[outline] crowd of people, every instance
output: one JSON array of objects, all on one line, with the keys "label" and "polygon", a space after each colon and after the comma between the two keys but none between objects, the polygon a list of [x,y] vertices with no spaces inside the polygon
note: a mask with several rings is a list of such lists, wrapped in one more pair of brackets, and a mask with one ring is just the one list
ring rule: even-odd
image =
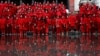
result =
[{"label": "crowd of people", "polygon": [[14,5],[16,4],[10,3],[4,2],[6,3],[0,3],[0,9],[1,7],[0,12],[0,19],[1,17],[0,22],[1,27],[0,25],[0,31],[3,33],[7,32],[5,31],[12,33],[18,33],[18,32],[22,33],[26,31],[32,31],[37,34],[40,34],[41,32],[44,33],[48,33],[49,25],[52,25],[53,30],[56,26],[54,25],[56,24],[55,21],[56,23],[55,19],[58,18],[60,20],[59,18],[64,18],[66,15],[66,9],[63,3],[57,4],[55,2],[51,3],[47,2],[48,3],[42,3],[44,4],[36,2],[32,5],[24,4],[24,3],[18,6]]},{"label": "crowd of people", "polygon": [[58,3],[58,4],[54,2],[51,3],[47,2],[46,3],[34,2],[35,3],[31,5],[22,3],[21,5],[17,6],[12,1],[11,3],[5,2],[1,2],[0,5],[0,31],[2,34],[9,33],[18,33],[22,34],[28,31],[30,31],[36,34],[40,34],[43,33],[47,35],[50,32],[48,31],[53,31],[51,32],[58,34],[56,35],[60,35],[60,33],[65,32],[65,33],[72,30],[77,31],[81,31],[79,32],[85,33],[100,32],[100,31],[99,27],[100,29],[99,23],[100,25],[100,21],[99,17],[100,19],[99,13],[100,15],[100,8],[95,5],[96,4],[88,3],[81,3],[80,5],[79,12],[76,14],[72,13],[68,14],[66,11],[66,8],[64,4],[62,3]]},{"label": "crowd of people", "polygon": [[83,3],[85,4],[80,4],[79,14],[78,12],[79,16],[80,14],[80,20],[79,18],[80,22],[80,29],[82,32],[86,32],[84,31],[85,29],[86,31],[87,32],[93,32],[91,33],[96,32],[100,33],[100,28],[99,30],[100,25],[99,27],[100,21],[100,8],[94,4],[92,3]]},{"label": "crowd of people", "polygon": [[[30,31],[36,34],[42,34],[40,33],[48,34],[50,30],[51,31],[54,33],[58,34],[55,38],[55,36],[52,37],[48,36],[36,36],[32,38],[28,38],[24,36],[9,36],[5,37],[5,36],[0,37],[0,55],[3,56],[7,56],[5,55],[12,56],[14,55],[19,56],[55,56],[99,56],[100,54],[99,50],[100,48],[99,44],[100,40],[99,35],[98,38],[94,36],[78,36],[80,37],[76,39],[68,37],[62,36],[64,37],[59,36],[60,33],[65,32],[72,31],[70,30],[79,31],[83,33],[90,33],[99,32],[100,34],[100,25],[99,27],[100,21],[100,8],[94,4],[90,3],[81,3],[80,5],[79,12],[76,14],[72,13],[68,14],[66,11],[66,9],[63,3],[56,4],[55,2],[49,3],[50,2],[44,3],[35,2],[35,3],[31,5],[25,4],[24,3],[18,6],[12,2],[12,3],[5,2],[1,2],[0,5],[0,32],[1,34],[12,33],[20,33],[21,35],[28,31]],[[24,39],[19,39],[22,38]]]}]

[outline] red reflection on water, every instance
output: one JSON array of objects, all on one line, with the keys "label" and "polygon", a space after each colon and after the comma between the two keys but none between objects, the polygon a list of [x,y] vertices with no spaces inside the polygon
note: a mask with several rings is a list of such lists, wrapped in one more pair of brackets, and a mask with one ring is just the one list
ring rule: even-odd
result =
[{"label": "red reflection on water", "polygon": [[[46,36],[37,36],[31,37],[15,36],[6,36],[8,37],[3,36],[1,37],[0,38],[0,56],[69,56],[67,55],[72,56],[76,56],[74,55],[79,56],[100,56],[100,36],[97,37],[93,36],[79,36],[78,38],[74,38],[62,36],[56,36],[52,37]],[[20,38],[22,39],[19,39]]]}]

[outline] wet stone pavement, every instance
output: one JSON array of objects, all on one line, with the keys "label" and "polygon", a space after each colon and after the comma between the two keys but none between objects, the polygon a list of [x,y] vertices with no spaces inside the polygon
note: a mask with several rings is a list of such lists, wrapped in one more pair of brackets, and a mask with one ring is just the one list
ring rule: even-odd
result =
[{"label": "wet stone pavement", "polygon": [[100,56],[100,36],[98,35],[99,36],[89,35],[82,35],[74,37],[72,36],[64,36],[56,35],[50,36],[46,35],[48,36],[30,36],[32,37],[24,36],[1,36],[0,39],[0,56]]}]

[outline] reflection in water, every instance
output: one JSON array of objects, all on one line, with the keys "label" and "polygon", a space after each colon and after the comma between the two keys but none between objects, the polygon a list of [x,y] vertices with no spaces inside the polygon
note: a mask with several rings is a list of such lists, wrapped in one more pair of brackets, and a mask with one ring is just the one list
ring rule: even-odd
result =
[{"label": "reflection in water", "polygon": [[90,36],[77,36],[77,38],[70,37],[66,36],[35,36],[31,37],[19,36],[4,36],[0,37],[0,56],[100,56],[100,36],[97,36],[99,37],[88,35]]}]

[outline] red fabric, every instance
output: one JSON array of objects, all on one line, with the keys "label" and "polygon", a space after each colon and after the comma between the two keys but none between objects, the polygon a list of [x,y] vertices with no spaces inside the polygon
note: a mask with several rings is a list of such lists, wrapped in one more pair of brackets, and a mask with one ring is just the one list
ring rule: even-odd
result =
[{"label": "red fabric", "polygon": [[76,26],[76,22],[77,20],[75,15],[71,15],[70,17],[69,15],[68,21],[70,25],[70,26],[75,27]]}]

